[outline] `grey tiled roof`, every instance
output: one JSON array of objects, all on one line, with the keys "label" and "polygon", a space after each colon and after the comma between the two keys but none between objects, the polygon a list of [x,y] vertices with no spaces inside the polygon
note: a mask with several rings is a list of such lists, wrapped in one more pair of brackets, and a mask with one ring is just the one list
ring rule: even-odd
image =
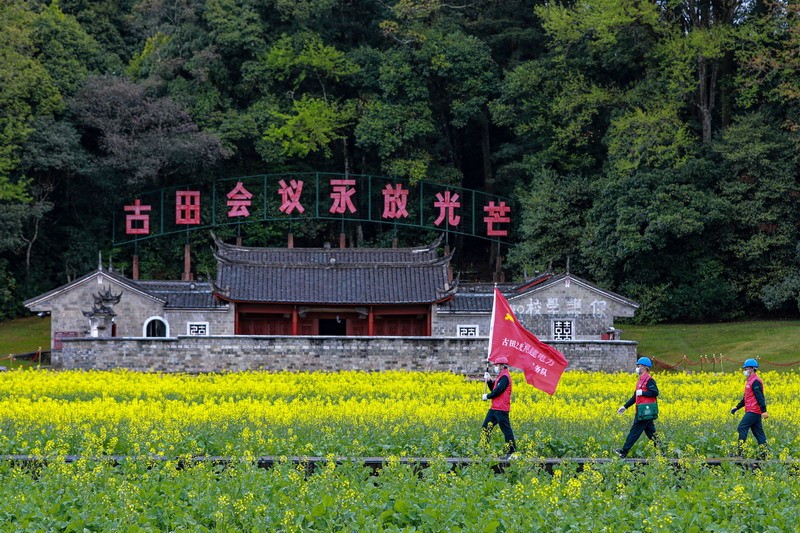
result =
[{"label": "grey tiled roof", "polygon": [[493,293],[464,293],[458,292],[454,298],[442,304],[438,308],[439,312],[466,313],[474,312],[483,314],[491,312],[493,303]]},{"label": "grey tiled roof", "polygon": [[362,265],[367,263],[390,264],[411,264],[435,262],[440,259],[436,250],[441,238],[428,246],[412,248],[346,248],[342,249],[333,247],[321,248],[262,248],[238,246],[227,244],[215,238],[218,255],[232,262],[250,263],[262,265],[267,264],[298,265],[322,265],[343,264]]},{"label": "grey tiled roof", "polygon": [[203,309],[225,307],[226,303],[214,298],[211,284],[207,282],[187,281],[161,281],[140,280],[133,282],[145,292],[165,301],[165,308]]},{"label": "grey tiled roof", "polygon": [[217,279],[213,282],[221,296],[232,301],[272,303],[367,305],[374,304],[426,304],[441,300],[452,294],[453,284],[448,281],[448,267],[451,256],[439,257],[434,247],[395,249],[333,249],[243,248],[217,243]]},{"label": "grey tiled roof", "polygon": [[[509,300],[517,296],[531,294],[538,292],[561,282],[568,277],[572,281],[589,289],[600,293],[623,304],[638,308],[638,303],[611,291],[606,290],[581,278],[568,273],[556,275],[548,272],[520,283],[514,284],[501,284],[497,285],[503,295]],[[452,299],[439,305],[438,312],[445,313],[492,313],[494,284],[476,283],[474,284],[463,284],[458,287],[458,291]]]},{"label": "grey tiled roof", "polygon": [[553,274],[545,273],[520,283],[468,283],[460,284],[454,298],[440,305],[437,312],[452,313],[491,313],[494,299],[494,290],[496,286],[507,299],[517,295],[521,290],[543,282],[550,278]]}]

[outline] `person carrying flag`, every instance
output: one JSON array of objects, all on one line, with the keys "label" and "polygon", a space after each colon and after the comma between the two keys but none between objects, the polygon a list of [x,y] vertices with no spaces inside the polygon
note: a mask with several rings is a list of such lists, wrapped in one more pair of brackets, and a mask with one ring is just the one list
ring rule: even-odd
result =
[{"label": "person carrying flag", "polygon": [[757,374],[758,362],[751,358],[744,361],[743,366],[743,373],[746,379],[744,394],[742,399],[737,406],[731,409],[731,414],[735,414],[738,409],[745,407],[745,413],[737,429],[739,434],[738,441],[738,455],[741,456],[744,442],[751,430],[759,446],[759,457],[763,459],[766,454],[766,438],[761,421],[768,418],[763,382]]},{"label": "person carrying flag", "polygon": [[652,418],[641,415],[639,405],[656,404],[659,393],[655,380],[650,376],[649,371],[652,367],[652,361],[646,357],[640,357],[636,365],[636,372],[639,376],[633,396],[622,406],[616,412],[621,415],[630,407],[635,404],[637,408],[637,412],[630,430],[623,447],[614,451],[620,457],[624,459],[643,432],[653,442],[657,449],[661,447],[656,432],[654,420],[657,416],[657,412]]},{"label": "person carrying flag", "polygon": [[504,436],[506,444],[506,459],[516,452],[515,441],[509,417],[512,389],[512,383],[508,367],[508,359],[504,356],[499,356],[494,359],[494,370],[498,375],[496,380],[492,380],[488,371],[483,375],[490,392],[482,395],[482,401],[491,400],[491,406],[488,411],[482,426],[482,430],[487,442],[495,425],[499,426]]}]

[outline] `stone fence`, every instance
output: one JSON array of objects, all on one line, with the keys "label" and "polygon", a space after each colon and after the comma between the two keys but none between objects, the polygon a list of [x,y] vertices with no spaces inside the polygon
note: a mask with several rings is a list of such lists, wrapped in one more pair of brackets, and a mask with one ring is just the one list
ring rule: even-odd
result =
[{"label": "stone fence", "polygon": [[[277,371],[281,370],[314,371],[358,370],[369,371],[396,370],[423,371],[446,371],[468,375],[482,375],[488,350],[488,338],[389,337],[266,336],[182,336],[175,338],[64,338],[62,351],[52,351],[51,364],[55,369],[95,369],[104,370],[120,368],[140,371],[202,373],[253,370]],[[599,341],[552,341],[548,343],[562,352],[570,363],[569,370],[630,371],[635,363],[638,343],[631,341]]]}]

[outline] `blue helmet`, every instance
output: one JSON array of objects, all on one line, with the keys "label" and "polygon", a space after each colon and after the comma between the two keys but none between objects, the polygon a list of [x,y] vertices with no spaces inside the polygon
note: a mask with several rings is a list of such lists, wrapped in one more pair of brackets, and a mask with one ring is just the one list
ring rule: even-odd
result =
[{"label": "blue helmet", "polygon": [[750,358],[745,360],[742,366],[742,368],[753,367],[753,368],[757,368],[760,366],[759,365],[758,361],[752,358]]},{"label": "blue helmet", "polygon": [[645,366],[649,368],[652,368],[652,364],[651,360],[647,357],[642,357],[640,358],[639,358],[636,364]]}]

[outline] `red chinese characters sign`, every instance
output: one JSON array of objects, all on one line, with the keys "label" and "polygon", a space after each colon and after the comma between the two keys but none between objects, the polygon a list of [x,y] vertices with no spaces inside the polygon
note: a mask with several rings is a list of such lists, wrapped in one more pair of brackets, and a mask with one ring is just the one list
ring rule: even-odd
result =
[{"label": "red chinese characters sign", "polygon": [[248,209],[251,205],[251,199],[253,195],[246,189],[241,181],[238,181],[234,189],[229,192],[226,196],[228,199],[227,206],[231,208],[228,212],[228,217],[249,217],[250,214]]},{"label": "red chinese characters sign", "polygon": [[[309,207],[320,217],[320,209],[336,217],[358,214],[359,219],[397,223],[425,225],[426,220],[435,227],[485,237],[508,237],[511,220],[511,208],[506,201],[480,193],[463,189],[437,186],[435,193],[426,185],[424,197],[411,198],[412,191],[418,191],[421,196],[423,188],[385,180],[376,188],[372,182],[365,183],[354,178],[338,176],[308,180],[289,178],[278,179],[275,186],[268,186],[265,178],[263,187],[255,189],[244,178],[223,192],[227,218],[249,219],[255,198],[253,191],[269,191],[263,203],[265,212],[270,212],[268,202],[273,202],[281,216],[297,216],[306,213]],[[159,215],[163,232],[164,200],[162,192],[161,206],[153,212],[153,201],[145,202],[141,197],[123,207],[125,215],[125,234],[136,236],[151,235],[150,216],[156,211]],[[205,215],[201,215],[205,196],[200,190],[174,190],[174,222],[176,226],[200,226]],[[216,219],[215,208],[209,208],[210,218]],[[475,198],[479,195],[485,199],[482,204]]]}]

